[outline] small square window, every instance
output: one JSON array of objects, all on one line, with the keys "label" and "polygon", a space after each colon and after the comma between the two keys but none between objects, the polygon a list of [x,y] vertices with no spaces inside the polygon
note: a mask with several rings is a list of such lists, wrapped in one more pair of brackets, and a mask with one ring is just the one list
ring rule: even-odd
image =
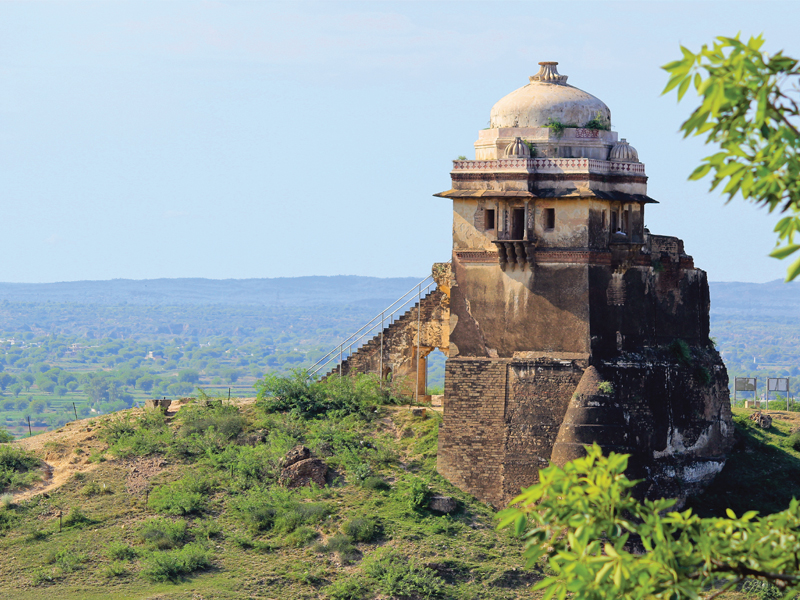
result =
[{"label": "small square window", "polygon": [[495,229],[495,209],[486,209],[485,212],[484,228],[487,230],[491,230]]},{"label": "small square window", "polygon": [[543,213],[544,221],[544,230],[553,230],[555,227],[555,208],[546,208]]}]

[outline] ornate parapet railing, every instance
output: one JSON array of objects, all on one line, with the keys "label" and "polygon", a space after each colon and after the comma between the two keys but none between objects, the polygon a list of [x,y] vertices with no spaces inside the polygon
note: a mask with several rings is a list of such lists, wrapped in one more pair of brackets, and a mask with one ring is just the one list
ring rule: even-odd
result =
[{"label": "ornate parapet railing", "polygon": [[645,167],[644,163],[621,162],[584,158],[505,158],[496,160],[453,160],[453,172],[520,172],[543,173],[583,173],[588,172],[606,174],[620,174],[645,175]]}]

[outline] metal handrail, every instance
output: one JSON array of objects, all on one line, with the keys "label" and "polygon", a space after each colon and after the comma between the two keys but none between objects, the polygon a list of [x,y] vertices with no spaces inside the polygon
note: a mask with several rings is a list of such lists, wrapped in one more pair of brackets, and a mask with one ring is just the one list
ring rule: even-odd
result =
[{"label": "metal handrail", "polygon": [[[384,326],[387,316],[390,318],[397,312],[404,309],[416,296],[417,302],[421,301],[423,292],[427,294],[431,287],[437,285],[430,274],[360,328],[348,336],[339,344],[314,363],[307,371],[310,376],[314,376],[330,363],[338,358],[340,370],[343,360],[353,355],[352,348],[355,342],[359,342],[377,327],[380,326],[380,331],[384,331]],[[347,356],[343,358],[345,346],[349,348]]]}]

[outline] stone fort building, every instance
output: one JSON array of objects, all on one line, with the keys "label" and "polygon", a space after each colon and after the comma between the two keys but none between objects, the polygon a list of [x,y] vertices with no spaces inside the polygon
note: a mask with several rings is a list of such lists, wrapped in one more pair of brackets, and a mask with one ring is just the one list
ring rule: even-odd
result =
[{"label": "stone fort building", "polygon": [[[498,508],[537,480],[538,470],[553,462],[561,464],[582,454],[584,444],[597,442],[607,451],[631,453],[630,474],[645,479],[641,494],[682,498],[706,485],[722,468],[733,440],[727,372],[709,337],[709,293],[705,271],[696,268],[679,238],[651,234],[644,226],[645,208],[658,203],[647,195],[646,169],[634,148],[610,130],[611,110],[599,99],[567,83],[553,62],[543,62],[528,84],[503,97],[491,110],[490,128],[479,131],[474,160],[455,160],[451,174],[453,188],[435,195],[453,201],[453,248],[451,264],[433,266],[438,288],[409,313],[418,318],[400,319],[381,341],[396,354],[380,362],[399,373],[420,373],[420,361],[436,346],[446,352],[444,418],[439,435],[438,471],[457,486]],[[344,370],[374,371],[377,361],[375,344],[352,355]]]}]

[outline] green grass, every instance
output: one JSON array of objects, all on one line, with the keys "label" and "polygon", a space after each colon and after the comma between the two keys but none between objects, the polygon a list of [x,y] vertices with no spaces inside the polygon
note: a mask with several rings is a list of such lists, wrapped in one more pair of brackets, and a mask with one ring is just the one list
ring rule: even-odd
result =
[{"label": "green grass", "polygon": [[[453,599],[530,597],[528,586],[538,575],[515,576],[522,564],[519,540],[494,530],[493,511],[452,486],[434,471],[438,418],[414,419],[405,408],[382,407],[378,398],[370,411],[361,410],[363,398],[346,391],[349,401],[336,403],[336,417],[305,418],[291,412],[267,412],[263,405],[230,406],[223,410],[198,403],[169,421],[135,412],[123,423],[118,416],[95,418],[109,423],[96,431],[109,442],[112,459],[99,463],[88,477],[73,478],[50,494],[0,509],[0,554],[9,557],[0,571],[0,591],[14,589],[18,598],[149,598],[153,597],[186,598],[370,598],[392,595]],[[330,486],[289,490],[279,486],[280,461],[287,451],[301,442],[330,465]],[[154,438],[159,442],[165,468],[152,477],[148,506],[143,493],[131,493],[126,485],[130,462],[151,454]],[[415,490],[454,495],[465,508],[454,516],[437,516],[411,500]],[[76,517],[59,532],[57,511]],[[102,493],[95,482],[102,482],[114,493]],[[248,441],[256,431],[264,443]]]},{"label": "green grass", "polygon": [[723,470],[701,496],[690,499],[688,506],[703,516],[725,516],[725,508],[731,508],[737,515],[754,509],[762,515],[785,510],[793,497],[800,497],[800,452],[794,448],[791,423],[773,417],[773,426],[768,430],[762,430],[746,417],[754,412],[746,409],[733,409],[736,432],[736,442]]}]

